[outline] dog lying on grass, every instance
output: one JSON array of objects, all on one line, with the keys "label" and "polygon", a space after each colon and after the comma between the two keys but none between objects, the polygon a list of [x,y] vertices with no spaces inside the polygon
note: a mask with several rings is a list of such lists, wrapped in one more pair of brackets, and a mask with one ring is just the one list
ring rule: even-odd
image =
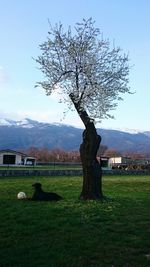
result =
[{"label": "dog lying on grass", "polygon": [[33,194],[32,198],[31,199],[31,200],[44,201],[58,201],[62,199],[62,197],[55,193],[51,192],[44,192],[41,187],[42,187],[41,183],[34,183],[32,186],[34,187],[35,191]]}]

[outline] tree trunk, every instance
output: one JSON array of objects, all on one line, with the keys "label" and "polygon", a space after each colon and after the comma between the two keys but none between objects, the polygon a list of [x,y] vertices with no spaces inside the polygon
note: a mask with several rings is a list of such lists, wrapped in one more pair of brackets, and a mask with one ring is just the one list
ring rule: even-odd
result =
[{"label": "tree trunk", "polygon": [[80,197],[80,199],[85,200],[96,200],[103,199],[104,197],[102,191],[102,172],[101,165],[98,161],[96,156],[100,145],[101,139],[100,135],[97,134],[93,121],[88,115],[86,111],[80,106],[80,101],[72,94],[70,94],[70,97],[78,113],[86,128],[83,133],[83,142],[80,146],[80,154],[83,170],[83,184],[82,191]]},{"label": "tree trunk", "polygon": [[89,122],[88,124],[87,122],[86,128],[83,133],[83,142],[80,147],[80,155],[82,163],[83,171],[83,184],[82,191],[80,197],[80,198],[84,200],[91,199],[98,199],[96,200],[101,199],[103,198],[102,187],[102,173],[101,166],[99,162],[96,157],[99,147],[101,140],[101,138],[97,133],[93,122]]}]

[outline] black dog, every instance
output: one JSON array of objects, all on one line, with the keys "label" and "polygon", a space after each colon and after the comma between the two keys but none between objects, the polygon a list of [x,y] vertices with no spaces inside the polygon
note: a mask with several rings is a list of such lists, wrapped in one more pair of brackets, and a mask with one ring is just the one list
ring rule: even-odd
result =
[{"label": "black dog", "polygon": [[42,186],[41,183],[36,183],[32,185],[35,189],[35,192],[34,192],[32,197],[31,200],[46,201],[58,201],[62,199],[62,197],[55,193],[51,192],[44,192],[41,187]]}]

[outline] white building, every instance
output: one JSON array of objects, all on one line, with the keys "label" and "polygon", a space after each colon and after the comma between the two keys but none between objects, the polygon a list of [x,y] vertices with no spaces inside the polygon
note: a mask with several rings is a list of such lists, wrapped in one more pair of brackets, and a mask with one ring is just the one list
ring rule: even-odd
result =
[{"label": "white building", "polygon": [[30,157],[27,155],[23,153],[16,151],[8,149],[4,150],[0,150],[0,165],[36,165],[36,159],[34,157]]},{"label": "white building", "polygon": [[109,158],[108,163],[109,166],[119,165],[122,164],[126,164],[130,162],[132,160],[128,157],[124,157],[118,156],[120,157],[113,157]]}]

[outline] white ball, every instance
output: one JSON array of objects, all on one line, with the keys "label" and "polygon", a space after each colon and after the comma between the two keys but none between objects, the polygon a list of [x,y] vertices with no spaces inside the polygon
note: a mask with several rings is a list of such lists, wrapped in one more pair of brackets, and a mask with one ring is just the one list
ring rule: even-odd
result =
[{"label": "white ball", "polygon": [[26,199],[27,197],[25,193],[24,192],[20,192],[17,194],[17,198],[20,199]]}]

